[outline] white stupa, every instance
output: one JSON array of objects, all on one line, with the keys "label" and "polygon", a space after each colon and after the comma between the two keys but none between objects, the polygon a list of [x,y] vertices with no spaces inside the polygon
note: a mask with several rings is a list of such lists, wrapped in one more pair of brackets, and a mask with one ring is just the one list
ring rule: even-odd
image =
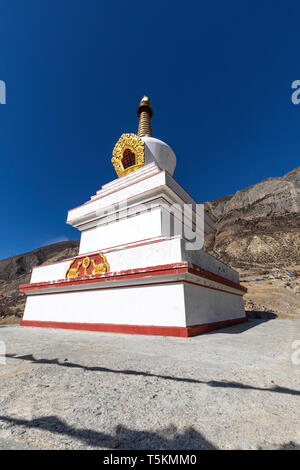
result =
[{"label": "white stupa", "polygon": [[[153,112],[149,99],[145,96],[138,107],[139,125],[138,134],[123,134],[115,146],[112,159],[118,178],[105,185],[85,203],[69,211],[67,223],[81,231],[81,238],[78,256],[55,263],[33,268],[30,284],[20,286],[20,291],[28,297],[21,326],[29,326],[80,329],[99,331],[188,337],[246,320],[243,304],[244,288],[240,286],[238,273],[201,250],[204,235],[214,232],[214,224],[212,220],[180,185],[173,178],[177,158],[172,149],[164,142],[152,137],[151,120]],[[183,207],[188,209],[183,216]]]}]

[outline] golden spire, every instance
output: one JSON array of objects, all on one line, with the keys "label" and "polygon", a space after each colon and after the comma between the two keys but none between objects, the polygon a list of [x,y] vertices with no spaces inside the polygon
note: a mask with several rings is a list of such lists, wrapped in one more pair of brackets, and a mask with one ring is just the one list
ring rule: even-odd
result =
[{"label": "golden spire", "polygon": [[140,137],[144,136],[148,136],[152,137],[151,117],[153,116],[153,112],[149,98],[146,96],[144,96],[141,101],[138,108],[137,113],[139,120],[138,133],[136,134]]}]

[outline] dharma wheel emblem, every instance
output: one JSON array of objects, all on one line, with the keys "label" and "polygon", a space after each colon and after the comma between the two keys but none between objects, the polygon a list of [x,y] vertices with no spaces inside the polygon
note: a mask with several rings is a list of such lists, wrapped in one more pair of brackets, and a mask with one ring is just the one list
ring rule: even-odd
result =
[{"label": "dharma wheel emblem", "polygon": [[79,257],[73,260],[72,261],[66,273],[65,277],[69,279],[74,278],[79,278],[92,275],[103,274],[109,272],[110,268],[105,256],[101,253],[88,257]]},{"label": "dharma wheel emblem", "polygon": [[90,258],[88,257],[84,258],[84,259],[82,264],[84,268],[84,274],[86,277],[87,273],[87,269],[89,266],[91,262]]}]

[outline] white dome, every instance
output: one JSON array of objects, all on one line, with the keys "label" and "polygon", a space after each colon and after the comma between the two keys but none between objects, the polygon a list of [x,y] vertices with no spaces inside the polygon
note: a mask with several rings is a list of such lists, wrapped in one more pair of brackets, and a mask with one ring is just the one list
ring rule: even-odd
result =
[{"label": "white dome", "polygon": [[164,142],[158,139],[152,137],[146,136],[141,137],[145,144],[145,165],[155,162],[162,170],[166,170],[170,175],[173,175],[176,165],[176,156],[172,149]]}]

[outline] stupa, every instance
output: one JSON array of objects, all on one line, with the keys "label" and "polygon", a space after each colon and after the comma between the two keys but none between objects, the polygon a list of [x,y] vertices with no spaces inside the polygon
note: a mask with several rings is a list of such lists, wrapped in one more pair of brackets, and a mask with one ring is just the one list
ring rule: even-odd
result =
[{"label": "stupa", "polygon": [[202,250],[203,237],[215,231],[213,220],[180,185],[173,177],[176,164],[176,155],[166,143],[152,136],[151,120],[153,112],[150,100],[144,96],[138,107],[139,126],[137,134],[127,133],[122,135],[114,147],[112,161],[118,178],[104,185],[86,202],[68,212],[67,223],[81,231],[81,238],[78,256],[54,263],[33,268],[30,284],[20,285],[20,292],[27,296],[22,326],[76,329],[109,332],[187,337],[246,321],[242,295],[247,291],[240,285],[238,273]]}]

